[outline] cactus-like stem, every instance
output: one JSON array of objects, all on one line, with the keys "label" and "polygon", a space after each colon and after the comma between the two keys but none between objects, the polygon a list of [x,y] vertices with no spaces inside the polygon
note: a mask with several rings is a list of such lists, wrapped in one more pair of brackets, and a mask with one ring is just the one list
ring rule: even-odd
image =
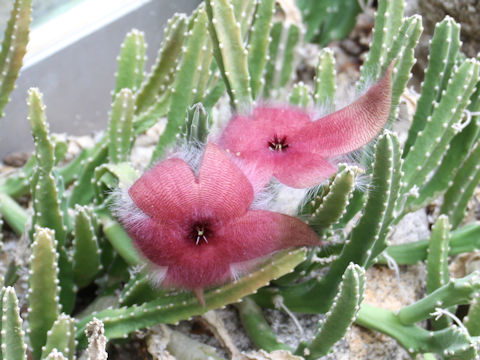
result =
[{"label": "cactus-like stem", "polygon": [[315,35],[317,35],[319,30],[323,24],[328,13],[328,8],[331,3],[329,0],[325,1],[311,0],[306,1],[301,1],[297,2],[299,9],[302,13],[302,18],[305,25],[306,25],[305,38],[306,41],[312,41]]},{"label": "cactus-like stem", "polygon": [[171,100],[167,118],[167,124],[165,129],[161,136],[152,156],[151,163],[157,161],[163,153],[168,145],[174,140],[185,117],[188,107],[192,105],[197,91],[197,85],[195,76],[192,76],[192,72],[196,73],[197,68],[202,65],[203,56],[206,49],[205,45],[208,39],[207,20],[207,16],[203,7],[197,11],[192,20],[192,27],[186,40],[185,46],[183,50],[183,57],[181,63],[178,65],[175,82],[172,89]]},{"label": "cactus-like stem", "polygon": [[9,97],[15,86],[15,82],[23,63],[23,58],[25,54],[29,35],[29,27],[31,20],[31,0],[16,0],[13,5],[12,12],[5,31],[1,47],[0,58],[0,117],[3,117],[3,111],[9,100]]},{"label": "cactus-like stem", "polygon": [[300,83],[295,84],[290,95],[289,102],[293,105],[298,106],[303,108],[307,108],[309,107],[311,98],[310,97],[310,91],[309,87],[302,82],[298,82]]},{"label": "cactus-like stem", "polygon": [[379,78],[383,66],[388,65],[387,61],[387,56],[388,52],[392,47],[394,40],[398,35],[403,22],[404,4],[404,0],[380,0],[378,4],[378,8],[375,20],[375,25],[373,29],[373,39],[366,60],[361,69],[361,73],[360,84],[364,83],[369,78]]},{"label": "cactus-like stem", "polygon": [[449,216],[453,228],[456,228],[461,222],[465,216],[465,212],[469,201],[471,199],[476,187],[480,181],[480,140],[478,140],[471,151],[471,152],[456,174],[451,185],[444,195],[444,200],[440,212]]},{"label": "cactus-like stem", "polygon": [[201,103],[197,103],[189,108],[187,112],[187,117],[185,123],[181,132],[181,137],[187,144],[192,145],[206,143],[207,139],[210,129],[210,123],[209,114]]},{"label": "cactus-like stem", "polygon": [[267,59],[269,40],[270,39],[269,35],[272,25],[272,17],[273,17],[275,1],[271,0],[259,0],[256,10],[254,23],[249,35],[248,56],[248,67],[250,78],[250,83],[252,94],[252,98],[255,99],[260,93],[263,81],[263,74]]},{"label": "cactus-like stem", "polygon": [[226,88],[225,83],[222,81],[218,81],[215,85],[211,86],[210,86],[206,89],[204,98],[202,102],[206,109],[211,109],[218,101],[225,92]]},{"label": "cactus-like stem", "polygon": [[123,162],[116,164],[104,164],[96,168],[92,180],[93,188],[95,196],[95,200],[99,203],[103,203],[108,197],[111,192],[119,187],[124,188],[129,186],[139,177],[137,172],[128,162]]},{"label": "cactus-like stem", "polygon": [[[280,47],[282,36],[283,31],[284,33],[284,28],[282,22],[275,22],[272,26],[270,32],[270,40],[268,52],[267,63],[265,67],[264,82],[263,93],[263,97],[268,98],[270,97],[270,93],[276,86],[274,85],[276,72],[277,69],[281,68],[280,60],[277,59]],[[276,68],[277,60],[278,62],[278,67]]]},{"label": "cactus-like stem", "polygon": [[357,265],[350,263],[342,277],[342,281],[340,285],[339,290],[332,304],[332,306],[326,314],[326,318],[320,322],[318,331],[311,343],[309,343],[305,349],[303,349],[301,354],[297,351],[299,355],[305,355],[307,359],[316,359],[327,354],[335,343],[343,337],[355,318],[363,298],[365,275],[364,269]]},{"label": "cactus-like stem", "polygon": [[[213,45],[211,39],[207,37],[201,56],[201,63],[198,68],[203,70],[198,72],[194,80],[197,84],[196,88],[192,91],[194,94],[193,99],[190,103],[194,104],[202,101],[207,94],[207,90],[209,90],[210,81],[212,76],[212,72],[211,68],[213,63]],[[202,69],[210,69],[209,71]]]},{"label": "cactus-like stem", "polygon": [[247,0],[249,1],[241,0],[230,0],[231,5],[233,5],[233,9],[235,18],[240,24],[241,33],[242,35],[242,39],[246,40],[251,28],[252,23],[252,19],[258,6],[259,0]]},{"label": "cactus-like stem", "polygon": [[213,42],[214,54],[217,63],[225,83],[231,102],[233,108],[239,110],[247,110],[251,107],[252,95],[250,85],[250,78],[248,72],[248,55],[243,42],[240,22],[235,18],[234,7],[230,4],[228,0],[206,0],[206,8],[209,20],[209,24],[210,34]]},{"label": "cactus-like stem", "polygon": [[247,333],[256,346],[269,352],[277,350],[285,350],[292,351],[292,349],[287,345],[279,341],[270,326],[265,319],[263,315],[262,310],[250,297],[245,297],[235,305],[238,311],[241,321],[244,328]]},{"label": "cactus-like stem", "polygon": [[29,293],[28,296],[29,306],[28,310],[29,332],[30,343],[34,359],[40,359],[42,348],[46,343],[47,337],[47,332],[52,326],[60,312],[59,296],[60,290],[58,284],[58,269],[57,262],[59,257],[56,248],[54,232],[49,229],[37,227],[34,236],[34,241],[32,245],[32,253],[30,261]]},{"label": "cactus-like stem", "polygon": [[18,306],[18,301],[14,289],[11,287],[6,287],[0,292],[1,298],[0,306],[2,310],[1,325],[1,343],[0,358],[6,359],[25,360],[26,358],[26,346],[24,342],[24,332],[22,329],[22,321],[20,317],[20,310]]},{"label": "cactus-like stem", "polygon": [[29,114],[36,151],[35,155],[36,157],[37,166],[34,172],[32,182],[32,189],[33,209],[32,226],[30,234],[32,239],[36,226],[47,227],[54,230],[56,242],[57,251],[59,255],[59,264],[60,272],[59,277],[61,289],[61,302],[64,307],[64,311],[68,312],[73,309],[74,299],[73,279],[72,266],[66,253],[65,246],[67,231],[67,222],[64,217],[66,214],[66,209],[62,209],[62,182],[55,178],[56,174],[54,170],[55,159],[54,156],[54,145],[50,138],[45,115],[45,107],[42,100],[42,94],[36,89],[30,89],[28,98],[29,110]]},{"label": "cactus-like stem", "polygon": [[22,207],[14,200],[9,196],[0,192],[0,213],[6,222],[17,235],[21,235],[25,230],[26,225],[28,221],[29,217],[27,213],[23,207]]},{"label": "cactus-like stem", "polygon": [[403,157],[407,155],[416,140],[418,133],[424,129],[427,123],[427,118],[431,115],[434,105],[441,97],[447,81],[450,77],[460,45],[460,41],[459,36],[461,27],[448,17],[436,25],[434,35],[430,43],[429,65],[426,72],[421,94],[417,104],[417,109],[414,116],[404,148]]},{"label": "cactus-like stem", "polygon": [[[453,138],[445,155],[442,159],[441,163],[431,176],[429,180],[420,188],[418,197],[414,198],[407,202],[405,212],[415,210],[420,208],[437,198],[449,188],[449,184],[452,179],[452,174],[457,173],[459,168],[463,163],[472,148],[480,133],[480,124],[478,120],[478,116],[472,116],[468,125],[459,133]],[[471,103],[467,111],[476,112],[480,111],[480,83],[478,83],[475,93],[470,98]]]},{"label": "cactus-like stem", "polygon": [[[314,81],[315,85],[314,90],[314,101],[316,105],[323,106],[332,106],[335,98],[336,88],[335,65],[335,61],[333,53],[329,48],[324,48],[320,53]],[[333,108],[329,108],[329,110],[336,110]]]},{"label": "cactus-like stem", "polygon": [[108,144],[104,141],[100,141],[88,152],[88,156],[80,161],[81,170],[80,170],[78,178],[75,182],[69,198],[69,206],[73,207],[77,204],[82,205],[86,205],[94,198],[94,189],[92,185],[92,178],[91,174],[95,171],[95,169],[106,162],[108,158]]},{"label": "cactus-like stem", "polygon": [[160,118],[166,116],[170,103],[170,91],[168,93],[158,97],[157,101],[150,107],[146,111],[141,113],[135,117],[134,122],[134,134],[137,135],[142,134],[158,122]]},{"label": "cactus-like stem", "polygon": [[146,46],[144,37],[144,33],[136,29],[132,29],[126,36],[124,41],[121,46],[121,52],[118,58],[118,69],[116,79],[116,85],[114,95],[116,95],[123,88],[129,89],[133,92],[136,92],[142,83],[144,74],[144,66],[146,58],[145,52],[146,50]]},{"label": "cactus-like stem", "polygon": [[341,218],[337,222],[333,227],[335,229],[343,229],[354,217],[357,214],[361,211],[364,205],[366,198],[365,192],[361,189],[357,188],[353,192],[351,197],[345,209],[345,211]]},{"label": "cactus-like stem", "polygon": [[[428,295],[447,283],[450,279],[448,267],[448,258],[450,235],[450,227],[447,216],[442,215],[437,220],[432,228],[427,260],[427,279],[426,290]],[[435,330],[439,330],[449,326],[451,320],[447,317],[443,317],[438,320],[432,320],[432,326]]]},{"label": "cactus-like stem", "polygon": [[138,254],[137,250],[134,248],[133,243],[131,239],[120,224],[113,219],[107,214],[103,212],[97,212],[98,217],[99,215],[99,220],[102,226],[103,232],[113,247],[128,264],[133,266],[144,263]]},{"label": "cactus-like stem", "polygon": [[[352,230],[351,239],[352,242],[356,241],[360,242],[362,237],[368,237],[368,232],[372,236],[374,241],[370,249],[366,249],[367,261],[369,267],[374,261],[374,260],[387,246],[386,239],[390,231],[392,222],[394,218],[394,210],[398,197],[400,187],[401,175],[401,152],[399,142],[396,135],[388,133],[380,138],[376,147],[375,160],[373,171],[373,175],[372,188],[369,192],[363,216],[358,230]],[[371,192],[378,192],[384,202],[379,206],[369,202],[378,196],[376,195],[371,195]],[[368,214],[371,205],[373,209],[381,210],[384,206],[384,211],[371,217],[372,213]],[[375,177],[380,176],[382,182],[377,183]],[[378,231],[375,235],[375,227],[378,226]],[[368,229],[371,225],[374,229]],[[361,226],[365,226],[362,230]],[[357,235],[359,239],[355,239]],[[378,168],[378,173],[375,169]]]},{"label": "cactus-like stem", "polygon": [[316,230],[320,234],[337,221],[343,215],[355,185],[355,180],[356,168],[343,165],[340,167],[339,171],[324,190],[321,196],[317,195],[312,199],[308,199],[305,206],[300,212],[300,214],[307,213],[311,214],[306,222]]},{"label": "cactus-like stem", "polygon": [[121,90],[116,94],[112,107],[108,131],[109,144],[108,151],[108,156],[111,163],[117,163],[128,160],[127,159],[133,144],[133,127],[134,105],[134,98],[131,90],[126,88]]},{"label": "cactus-like stem", "polygon": [[165,30],[163,42],[155,63],[149,75],[142,85],[136,97],[136,114],[140,114],[146,112],[158,102],[158,97],[163,94],[168,93],[167,89],[171,84],[175,78],[174,73],[182,53],[182,48],[186,34],[187,18],[184,14],[175,14],[169,21]]},{"label": "cactus-like stem", "polygon": [[73,360],[75,353],[75,332],[74,319],[65,314],[61,314],[48,332],[47,342],[45,346],[42,350],[42,359],[47,358],[52,352],[55,349],[62,353],[65,358],[69,360]]},{"label": "cactus-like stem", "polygon": [[[340,40],[348,36],[355,26],[357,15],[363,10],[360,6],[360,1],[356,0],[347,0],[340,2],[334,0],[330,0],[329,5],[327,9],[327,13],[324,18],[320,27],[316,29],[312,40],[322,46],[326,46],[331,42],[335,40]],[[314,0],[310,0],[310,2],[317,2]]]},{"label": "cactus-like stem", "polygon": [[169,297],[160,298],[142,305],[125,308],[105,310],[80,321],[77,325],[77,337],[81,347],[86,346],[86,340],[84,336],[84,328],[93,316],[103,321],[105,325],[105,334],[109,339],[121,337],[135,330],[159,323],[174,323],[222,306],[237,301],[241,298],[256,291],[270,281],[291,271],[296,265],[305,260],[305,249],[296,249],[298,250],[282,251],[273,256],[267,263],[262,265],[260,269],[238,280],[218,288],[207,291],[204,295],[206,306],[201,306],[196,299],[189,294],[183,293]]},{"label": "cactus-like stem", "polygon": [[60,245],[64,244],[66,236],[66,230],[64,225],[63,216],[60,209],[60,201],[59,194],[53,173],[54,159],[54,146],[49,135],[45,114],[45,107],[43,104],[41,93],[36,89],[30,89],[28,98],[29,114],[36,151],[37,167],[34,173],[32,183],[33,210],[34,210],[32,229],[36,225],[48,227],[54,230],[58,241]]},{"label": "cactus-like stem", "polygon": [[470,305],[467,316],[463,320],[464,325],[468,330],[469,334],[473,336],[480,336],[480,294],[476,294]]},{"label": "cactus-like stem", "polygon": [[134,304],[140,305],[144,303],[166,295],[165,292],[159,289],[155,288],[151,281],[146,274],[142,273],[138,273],[130,279],[123,289],[119,299],[119,304],[122,306],[130,306]]},{"label": "cactus-like stem", "polygon": [[394,41],[387,56],[385,64],[382,64],[382,71],[391,61],[396,60],[395,66],[392,79],[392,94],[390,120],[390,125],[396,117],[400,97],[404,91],[407,83],[411,76],[411,69],[416,61],[414,55],[414,50],[418,42],[420,36],[423,30],[421,18],[418,14],[405,19],[399,31],[399,36]]},{"label": "cactus-like stem", "polygon": [[75,211],[75,219],[73,247],[73,273],[75,282],[79,288],[81,288],[87,285],[94,279],[96,274],[101,270],[100,255],[101,251],[98,242],[92,219],[93,214],[87,207],[76,206]]},{"label": "cactus-like stem", "polygon": [[324,46],[334,40],[340,40],[347,36],[355,26],[356,20],[356,16],[361,12],[362,8],[357,0],[345,0],[341,2],[333,0],[305,0],[301,1],[296,1],[297,5],[302,12],[303,23],[306,27],[305,41],[318,43],[320,46]]},{"label": "cactus-like stem", "polygon": [[480,278],[478,273],[474,272],[466,277],[449,281],[449,282],[436,290],[422,299],[410,305],[405,307],[398,312],[398,319],[404,324],[413,324],[428,318],[435,310],[435,308],[440,307],[446,308],[454,305],[467,304],[480,292]]},{"label": "cactus-like stem", "polygon": [[448,264],[448,252],[450,237],[450,227],[447,216],[440,216],[435,223],[432,229],[428,251],[427,264],[427,282],[426,289],[427,293],[431,293],[440,287],[444,285],[449,281]]},{"label": "cactus-like stem", "polygon": [[[450,256],[473,251],[480,249],[480,223],[476,222],[476,223],[469,224],[456,230],[452,231],[451,236],[448,255]],[[390,246],[386,249],[386,253],[399,265],[407,265],[416,263],[427,259],[429,240],[420,240],[415,242],[404,244]],[[379,258],[379,263],[386,263],[386,259]]]},{"label": "cactus-like stem", "polygon": [[478,80],[479,64],[471,60],[467,60],[460,66],[450,80],[449,85],[444,95],[433,112],[431,118],[427,118],[427,123],[423,131],[417,135],[415,145],[411,148],[406,157],[402,169],[405,174],[402,180],[405,184],[403,191],[405,193],[409,191],[414,186],[421,186],[428,175],[438,164],[442,156],[443,156],[450,141],[457,131],[453,125],[461,120],[465,108]]},{"label": "cactus-like stem", "polygon": [[373,305],[363,304],[358,313],[355,321],[358,325],[387,334],[398,341],[409,353],[414,358],[416,354],[423,353],[435,353],[445,359],[470,359],[475,358],[475,343],[480,340],[471,337],[459,328],[454,326],[439,331],[431,332],[414,325],[406,325],[400,322],[398,318],[392,311],[372,306]]},{"label": "cactus-like stem", "polygon": [[263,95],[266,99],[270,97],[272,91],[286,85],[291,78],[294,66],[295,54],[295,48],[300,41],[300,30],[295,24],[284,24],[280,22],[276,22],[272,27],[270,33],[271,39],[269,47],[269,54],[267,63],[265,69]]},{"label": "cactus-like stem", "polygon": [[286,30],[285,35],[286,35],[284,41],[281,46],[283,51],[279,51],[277,55],[281,55],[281,57],[277,58],[282,66],[281,70],[279,73],[280,77],[279,78],[278,86],[282,87],[286,86],[292,77],[295,66],[295,49],[297,45],[301,42],[301,32],[299,27],[294,25],[290,25]]}]

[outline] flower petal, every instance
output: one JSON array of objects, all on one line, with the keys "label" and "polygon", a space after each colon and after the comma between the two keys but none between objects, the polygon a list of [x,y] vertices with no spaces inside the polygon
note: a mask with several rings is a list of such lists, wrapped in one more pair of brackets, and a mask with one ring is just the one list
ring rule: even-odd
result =
[{"label": "flower petal", "polygon": [[209,143],[206,148],[204,154],[198,177],[199,191],[199,211],[204,218],[214,218],[218,220],[226,220],[236,216],[242,215],[247,211],[253,200],[253,189],[251,184],[240,168],[231,161],[226,153],[213,143]]},{"label": "flower petal", "polygon": [[174,220],[185,216],[194,212],[198,203],[198,186],[193,173],[189,166],[182,160],[178,159],[170,159],[161,162],[149,170],[138,179],[130,188],[128,192],[135,204],[146,214],[155,219]]},{"label": "flower petal", "polygon": [[388,119],[390,113],[391,103],[391,90],[393,62],[387,70],[383,78],[356,101],[340,110],[313,122],[304,127],[298,134],[298,141],[303,142],[312,150],[323,156],[328,157],[347,153],[356,150],[374,139],[384,126]]},{"label": "flower petal", "polygon": [[274,172],[274,176],[282,183],[293,188],[308,188],[319,184],[331,176],[337,171],[336,167],[319,155],[305,152],[297,152],[291,151],[291,152],[283,154],[282,158],[278,159]]},{"label": "flower petal", "polygon": [[226,262],[216,263],[212,262],[206,263],[198,263],[190,262],[187,264],[178,264],[173,266],[169,266],[167,272],[163,285],[167,287],[178,287],[191,290],[200,289],[224,283],[232,279],[230,267]]},{"label": "flower petal", "polygon": [[287,136],[296,132],[304,126],[311,122],[310,117],[300,109],[287,107],[257,107],[251,116],[242,116],[238,115],[233,118],[223,132],[219,142],[220,147],[235,154],[239,152],[241,156],[249,157],[256,154],[257,151],[264,150],[268,150],[268,143],[276,135],[280,137]]},{"label": "flower petal", "polygon": [[217,248],[223,258],[228,259],[229,263],[237,263],[262,257],[278,250],[290,247],[314,245],[320,245],[321,243],[314,231],[307,225],[297,218],[278,213],[261,210],[252,210],[243,216],[232,221],[219,230],[218,237],[222,240]]},{"label": "flower petal", "polygon": [[151,218],[145,216],[144,218],[137,218],[133,221],[129,219],[122,219],[122,222],[128,234],[132,239],[136,248],[140,251],[143,256],[156,265],[161,266],[169,266],[181,262],[183,257],[191,251],[192,245],[186,241],[188,235],[186,228],[175,224],[163,224]]},{"label": "flower petal", "polygon": [[276,159],[279,155],[270,149],[270,144],[275,137],[283,139],[292,146],[296,146],[295,141],[295,134],[302,128],[312,122],[309,116],[302,109],[284,106],[276,107],[261,106],[256,108],[251,116],[237,116],[232,119],[224,131],[219,141],[219,145],[230,153],[238,165],[246,175],[252,184],[256,192],[262,189],[268,182],[273,174]]},{"label": "flower petal", "polygon": [[145,258],[158,267],[167,268],[163,278],[162,286],[169,287],[178,287],[193,290],[223,283],[231,279],[231,275],[229,258],[223,255],[223,240],[214,235],[218,231],[216,226],[212,225],[212,235],[208,237],[206,243],[202,238],[198,246],[187,227],[161,224],[150,218],[145,218],[135,224],[125,223],[127,231],[134,241],[135,245]]}]

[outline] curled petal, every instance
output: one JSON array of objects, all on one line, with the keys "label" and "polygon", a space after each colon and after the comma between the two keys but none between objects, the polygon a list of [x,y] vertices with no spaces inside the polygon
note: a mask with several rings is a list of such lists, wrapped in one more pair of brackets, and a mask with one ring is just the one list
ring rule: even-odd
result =
[{"label": "curled petal", "polygon": [[383,78],[355,102],[331,114],[309,124],[300,131],[298,140],[308,144],[309,148],[326,157],[334,156],[347,153],[356,150],[374,139],[387,122],[390,113],[391,103],[391,90],[393,62],[388,68]]},{"label": "curled petal", "polygon": [[223,227],[217,236],[223,240],[217,250],[221,252],[223,258],[228,259],[229,263],[237,263],[262,257],[281,249],[298,246],[320,245],[320,240],[312,229],[307,225],[298,219],[293,217],[278,213],[260,210],[250,211],[242,217],[235,219]]},{"label": "curled petal", "polygon": [[228,157],[226,153],[214,144],[210,143],[206,147],[199,173],[198,179],[199,189],[199,211],[203,217],[212,217],[218,220],[225,220],[242,215],[246,212],[253,200],[253,189],[251,184],[247,178],[238,167]]},{"label": "curled petal", "polygon": [[198,203],[198,187],[193,173],[189,166],[182,160],[178,159],[170,159],[161,162],[149,170],[132,185],[128,192],[135,204],[147,215],[155,219],[164,219],[173,220],[181,218],[194,212]]},{"label": "curled petal", "polygon": [[320,155],[312,153],[291,152],[278,161],[273,175],[282,183],[293,188],[305,188],[314,186],[319,184],[330,177],[337,171],[336,167],[331,164]]}]

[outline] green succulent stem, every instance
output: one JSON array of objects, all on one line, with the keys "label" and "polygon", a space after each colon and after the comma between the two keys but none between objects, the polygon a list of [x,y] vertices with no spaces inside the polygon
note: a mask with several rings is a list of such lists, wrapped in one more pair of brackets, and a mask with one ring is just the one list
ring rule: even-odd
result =
[{"label": "green succulent stem", "polygon": [[252,102],[252,92],[250,86],[250,78],[248,70],[248,53],[244,46],[241,30],[241,23],[235,18],[234,7],[226,0],[206,0],[206,6],[209,22],[209,28],[214,50],[214,55],[223,78],[230,98],[232,107],[238,110],[249,109]]},{"label": "green succulent stem", "polygon": [[75,353],[75,334],[74,319],[65,314],[61,314],[54,323],[48,333],[47,341],[45,346],[42,350],[42,359],[47,358],[55,349],[62,353],[65,358],[69,360],[73,360]]},{"label": "green succulent stem", "polygon": [[[452,231],[449,245],[448,254],[450,256],[474,251],[480,249],[480,222],[474,222]],[[428,254],[427,250],[429,245],[429,239],[425,239],[414,242],[403,244],[390,246],[385,250],[386,254],[394,260],[398,265],[405,265],[416,264],[417,262],[426,260]],[[387,260],[385,257],[381,256],[377,259],[377,263],[386,264]]]},{"label": "green succulent stem", "polygon": [[305,260],[306,249],[280,251],[258,270],[238,280],[220,287],[205,292],[204,297],[206,306],[202,306],[191,294],[185,293],[159,298],[139,306],[135,305],[117,309],[107,309],[83,319],[76,326],[77,338],[81,347],[87,346],[84,330],[87,323],[94,317],[103,321],[105,325],[105,336],[110,339],[118,338],[136,330],[160,323],[175,323],[220,307],[237,301],[243,297],[256,291],[261,287],[267,285],[270,281],[287,273],[300,263]]},{"label": "green succulent stem", "polygon": [[239,313],[243,326],[250,338],[256,346],[269,352],[277,350],[284,350],[293,351],[289,346],[279,341],[268,323],[264,318],[261,307],[257,305],[253,299],[249,297],[245,297],[235,305]]},{"label": "green succulent stem", "polygon": [[24,233],[29,216],[23,207],[19,205],[16,201],[6,194],[0,192],[0,213],[7,223],[15,233],[19,236]]},{"label": "green succulent stem", "polygon": [[117,252],[129,265],[134,266],[144,263],[134,246],[132,240],[125,231],[121,225],[110,216],[108,214],[106,210],[98,210],[97,214],[104,233],[110,243]]},{"label": "green succulent stem", "polygon": [[426,296],[420,300],[412,304],[405,307],[398,312],[398,318],[402,324],[412,324],[429,318],[431,313],[433,313],[437,307],[447,308],[447,307],[455,305],[468,304],[480,291],[480,279],[479,274],[475,272],[463,278],[451,280],[446,284]]},{"label": "green succulent stem", "polygon": [[29,27],[31,20],[31,0],[15,0],[9,21],[6,28],[1,46],[0,59],[0,117],[2,117],[4,109],[9,100],[9,97],[15,86],[15,82],[18,76],[20,70],[23,64],[23,58],[26,52],[29,34]]},{"label": "green succulent stem", "polygon": [[358,313],[355,323],[369,329],[381,332],[393,338],[408,351],[409,355],[413,358],[416,354],[427,353],[434,353],[442,358],[449,359],[470,359],[475,358],[476,351],[475,344],[480,340],[470,336],[457,327],[452,326],[448,328],[434,332],[423,329],[418,326],[411,324],[405,324],[400,321],[399,317],[395,315],[393,311],[388,310],[367,304],[363,304]]},{"label": "green succulent stem", "polygon": [[58,255],[56,248],[54,232],[49,229],[41,228],[37,228],[34,234],[34,241],[32,245],[32,254],[30,264],[30,270],[29,285],[30,289],[28,298],[29,304],[28,317],[30,332],[30,342],[34,359],[40,359],[42,351],[42,347],[46,344],[48,332],[57,318],[60,312],[59,297],[60,290],[58,286]]},{"label": "green succulent stem", "polygon": [[22,329],[22,321],[20,315],[20,311],[17,298],[13,287],[8,287],[1,290],[0,295],[0,306],[2,313],[0,330],[1,328],[1,342],[0,359],[10,360],[8,359],[22,360],[26,360],[26,346],[24,340],[24,332]]},{"label": "green succulent stem", "polygon": [[306,359],[312,360],[328,354],[333,345],[343,337],[355,318],[363,298],[365,279],[365,272],[363,268],[355,264],[350,263],[342,277],[342,282],[340,283],[339,290],[334,299],[332,306],[326,314],[326,317],[320,323],[316,334],[313,340],[299,354],[298,349],[296,353],[300,355],[306,355]]}]

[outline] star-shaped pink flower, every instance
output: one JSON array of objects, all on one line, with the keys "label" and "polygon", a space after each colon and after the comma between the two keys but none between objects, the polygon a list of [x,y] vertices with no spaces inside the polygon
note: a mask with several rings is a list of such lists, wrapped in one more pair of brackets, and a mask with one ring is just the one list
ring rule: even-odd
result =
[{"label": "star-shaped pink flower", "polygon": [[186,162],[177,158],[169,159],[161,162],[148,171],[133,184],[128,191],[130,199],[133,203],[126,207],[132,210],[118,212],[123,224],[139,250],[150,262],[164,269],[163,285],[195,290],[201,294],[201,289],[229,281],[235,276],[237,265],[241,267],[241,263],[262,257],[281,249],[297,246],[321,244],[318,237],[308,226],[296,218],[274,212],[250,209],[254,196],[252,185],[243,173],[229,158],[225,152],[213,144],[207,144],[200,167],[197,175]]},{"label": "star-shaped pink flower", "polygon": [[351,104],[331,114],[316,120],[312,119],[311,115],[301,109],[292,107],[264,106],[256,108],[250,116],[238,115],[230,121],[220,138],[219,145],[238,159],[238,163],[249,177],[256,189],[261,188],[274,176],[282,183],[295,188],[304,188],[316,185],[335,173],[337,168],[330,159],[358,149],[375,138],[387,122],[391,105],[391,83],[392,63],[382,79],[357,100]]}]

